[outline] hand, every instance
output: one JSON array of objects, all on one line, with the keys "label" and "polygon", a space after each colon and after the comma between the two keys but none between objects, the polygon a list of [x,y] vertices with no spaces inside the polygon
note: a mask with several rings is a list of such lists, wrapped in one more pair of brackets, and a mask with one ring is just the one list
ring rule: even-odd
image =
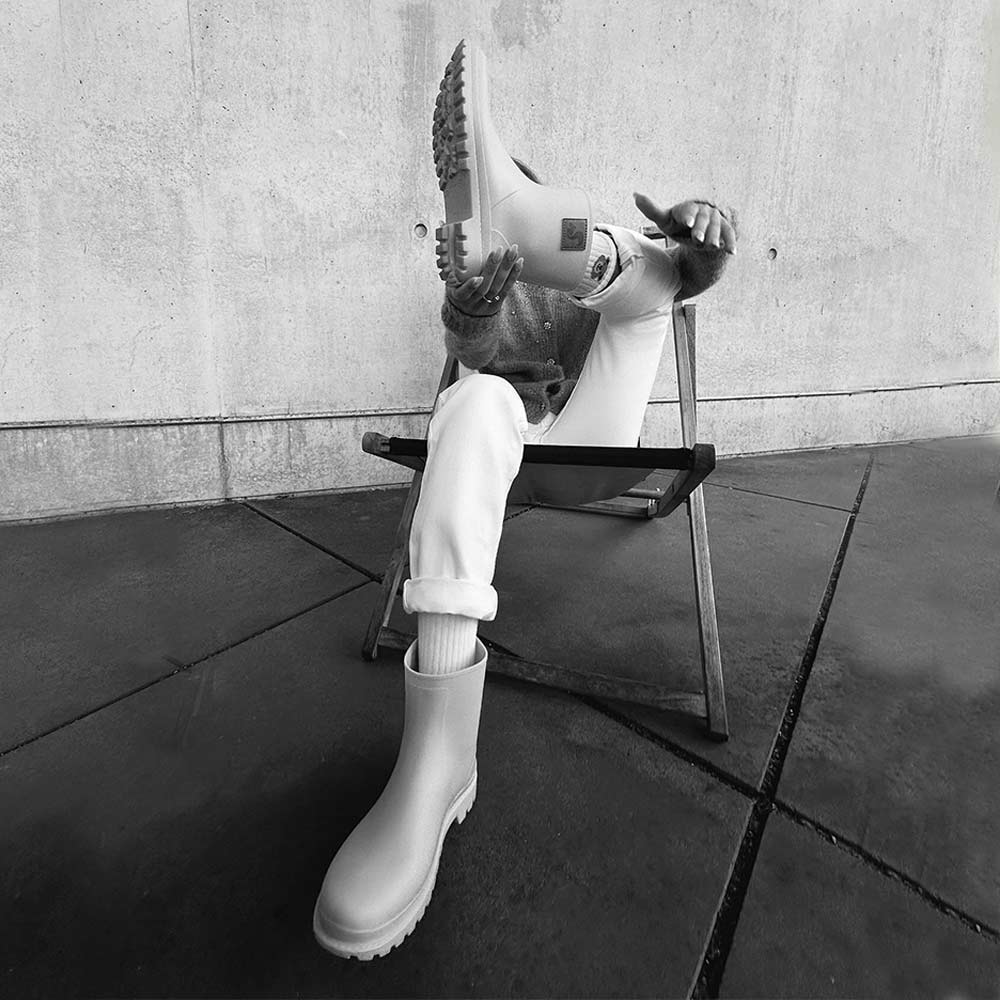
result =
[{"label": "hand", "polygon": [[523,258],[518,257],[518,248],[515,243],[507,251],[493,250],[484,261],[480,274],[459,284],[453,277],[447,280],[446,295],[454,306],[467,315],[480,317],[492,315],[499,311],[503,300],[517,279],[523,267]]},{"label": "hand", "polygon": [[699,251],[722,251],[735,255],[737,238],[731,212],[725,214],[718,208],[704,201],[690,200],[679,203],[668,209],[663,209],[645,194],[638,193],[634,195],[636,207],[666,235]]}]

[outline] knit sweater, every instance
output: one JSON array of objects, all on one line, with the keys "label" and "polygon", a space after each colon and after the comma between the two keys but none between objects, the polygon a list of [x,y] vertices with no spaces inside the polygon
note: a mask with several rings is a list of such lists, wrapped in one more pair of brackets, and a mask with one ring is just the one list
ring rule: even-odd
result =
[{"label": "knit sweater", "polygon": [[580,307],[570,295],[542,287],[519,282],[512,287],[497,313],[484,317],[473,317],[460,312],[446,297],[442,310],[447,350],[467,368],[502,377],[509,381],[522,399],[529,423],[536,424],[549,412],[558,413],[564,407],[579,377],[593,340],[600,317],[598,312]]}]

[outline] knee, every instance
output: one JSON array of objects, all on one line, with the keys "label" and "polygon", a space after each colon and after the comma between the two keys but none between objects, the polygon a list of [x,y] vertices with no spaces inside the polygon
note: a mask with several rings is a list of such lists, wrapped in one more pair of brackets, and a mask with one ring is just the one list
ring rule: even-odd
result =
[{"label": "knee", "polygon": [[511,384],[507,380],[497,376],[479,373],[472,373],[457,382],[442,393],[432,422],[442,423],[453,416],[467,416],[481,424],[487,421],[512,424],[519,432],[526,421],[523,403]]}]

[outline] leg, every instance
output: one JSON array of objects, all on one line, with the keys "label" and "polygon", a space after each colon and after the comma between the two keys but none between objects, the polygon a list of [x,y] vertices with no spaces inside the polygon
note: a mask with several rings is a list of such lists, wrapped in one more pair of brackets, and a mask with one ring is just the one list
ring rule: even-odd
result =
[{"label": "leg", "polygon": [[602,313],[598,328],[578,383],[568,402],[545,435],[543,443],[632,447],[637,442],[670,322],[673,300],[681,284],[675,268],[663,247],[638,234],[618,227],[604,227],[617,245],[621,273],[601,292],[580,300],[580,304]]},{"label": "leg", "polygon": [[526,423],[520,399],[505,380],[476,374],[459,381],[442,394],[428,432],[428,462],[410,537],[411,578],[404,586],[404,610],[417,613],[419,671],[429,673],[445,673],[468,666],[475,658],[477,622],[495,616],[496,595],[492,582],[506,498],[521,461],[521,432]]},{"label": "leg", "polygon": [[[397,761],[382,794],[337,852],[326,874],[314,912],[314,932],[318,941],[336,955],[366,959],[383,955],[405,938],[422,916],[433,890],[444,837],[453,822],[461,822],[475,800],[478,777],[476,755],[480,711],[487,656],[474,634],[479,620],[495,616],[497,598],[492,582],[507,494],[520,465],[526,424],[523,405],[513,388],[501,378],[476,374],[459,381],[442,394],[428,433],[428,457],[411,532],[411,578],[404,587],[404,608],[418,614],[418,640],[404,656],[405,722]],[[471,652],[460,648],[469,641]]]},{"label": "leg", "polygon": [[428,457],[410,538],[411,579],[404,585],[403,602],[407,612],[461,615],[480,620],[492,620],[496,612],[497,597],[492,582],[507,496],[520,465],[527,425],[521,400],[508,382],[495,376],[471,374],[443,392],[428,433]]}]

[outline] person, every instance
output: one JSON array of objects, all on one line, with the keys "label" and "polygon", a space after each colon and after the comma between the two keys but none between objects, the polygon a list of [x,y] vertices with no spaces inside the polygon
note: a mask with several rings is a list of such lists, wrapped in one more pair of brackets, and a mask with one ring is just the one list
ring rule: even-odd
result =
[{"label": "person", "polygon": [[[334,954],[366,960],[386,953],[412,932],[431,898],[446,831],[464,819],[477,793],[476,752],[487,652],[477,637],[478,622],[495,618],[498,598],[492,582],[508,494],[520,466],[524,444],[635,446],[677,297],[690,299],[716,282],[737,245],[734,214],[704,199],[686,199],[667,208],[642,193],[634,195],[637,208],[672,242],[669,247],[623,227],[594,223],[587,193],[544,186],[530,168],[506,154],[489,117],[484,56],[462,42],[448,64],[435,112],[434,151],[448,219],[438,232],[438,266],[446,288],[442,312],[447,350],[473,372],[440,393],[428,430],[426,465],[410,535],[410,579],[404,583],[403,608],[417,616],[417,639],[404,656],[405,707],[403,735],[396,764],[382,795],[340,848],[327,871],[314,911],[313,930],[320,944]],[[534,499],[545,501],[549,487],[542,481]]]}]

